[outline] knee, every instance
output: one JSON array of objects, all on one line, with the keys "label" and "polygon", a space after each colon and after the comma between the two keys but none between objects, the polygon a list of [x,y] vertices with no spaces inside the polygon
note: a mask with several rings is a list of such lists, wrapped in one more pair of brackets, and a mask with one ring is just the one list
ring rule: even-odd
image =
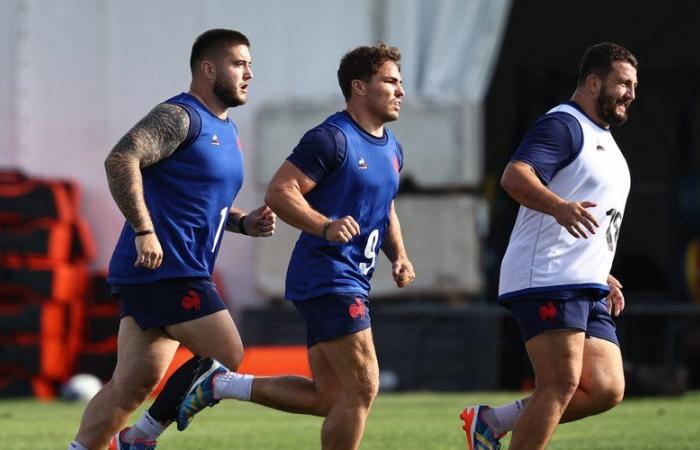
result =
[{"label": "knee", "polygon": [[600,389],[598,395],[601,411],[601,412],[609,410],[615,407],[621,403],[624,397],[624,380],[623,382],[610,384],[605,387]]},{"label": "knee", "polygon": [[206,355],[215,359],[225,366],[228,369],[232,371],[237,371],[243,359],[244,353],[243,347],[234,347],[234,348],[224,353],[218,354],[212,354]]},{"label": "knee", "polygon": [[622,402],[624,397],[625,385],[624,377],[617,377],[606,374],[603,376],[589,377],[582,379],[580,388],[595,405],[598,413],[606,411],[613,408]]},{"label": "knee", "polygon": [[318,392],[318,396],[312,410],[312,414],[323,417],[326,417],[334,405],[337,401],[338,397],[338,391],[326,391],[324,392]]},{"label": "knee", "polygon": [[224,358],[221,359],[215,358],[228,369],[232,371],[237,371],[242,361],[243,357],[243,351],[235,353],[228,355]]},{"label": "knee", "polygon": [[116,378],[110,381],[116,393],[116,397],[122,404],[125,408],[135,408],[145,401],[158,384],[160,380],[156,374],[150,374],[136,379],[124,379]]},{"label": "knee", "polygon": [[579,387],[579,382],[578,378],[571,376],[568,377],[564,376],[564,377],[544,383],[537,382],[536,391],[542,392],[546,392],[560,402],[564,404],[568,403]]},{"label": "knee", "polygon": [[356,393],[357,398],[361,406],[368,409],[370,407],[377,395],[379,390],[379,379],[377,374],[367,374],[367,376],[362,379],[358,386]]}]

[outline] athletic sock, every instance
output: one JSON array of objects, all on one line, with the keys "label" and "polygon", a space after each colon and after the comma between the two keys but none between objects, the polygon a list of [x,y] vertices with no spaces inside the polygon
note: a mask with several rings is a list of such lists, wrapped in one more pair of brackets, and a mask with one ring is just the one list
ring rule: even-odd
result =
[{"label": "athletic sock", "polygon": [[166,427],[162,425],[147,412],[146,411],[137,422],[123,434],[123,437],[126,442],[134,442],[139,439],[146,441],[155,442],[164,431]]},{"label": "athletic sock", "polygon": [[494,433],[499,434],[505,433],[511,431],[524,406],[523,400],[518,400],[511,403],[498,407],[489,408],[485,410],[483,410],[482,417],[491,428]]},{"label": "athletic sock", "polygon": [[71,442],[68,447],[68,450],[90,450],[86,447],[85,447],[76,441],[71,441]]},{"label": "athletic sock", "polygon": [[214,398],[218,400],[224,398],[232,398],[240,400],[249,401],[250,399],[252,388],[253,376],[229,371],[225,373],[215,376],[214,380],[213,393]]}]

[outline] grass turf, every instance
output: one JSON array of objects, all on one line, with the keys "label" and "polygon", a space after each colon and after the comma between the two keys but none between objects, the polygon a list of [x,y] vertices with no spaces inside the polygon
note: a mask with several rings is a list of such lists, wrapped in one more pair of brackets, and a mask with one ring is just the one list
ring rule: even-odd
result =
[{"label": "grass turf", "polygon": [[[700,391],[674,398],[628,398],[617,408],[605,414],[560,426],[548,448],[552,450],[607,449],[623,450],[700,449]],[[361,446],[363,450],[426,450],[465,449],[466,445],[458,415],[463,405],[478,403],[501,404],[516,398],[517,393],[441,393],[381,394],[373,407]],[[256,405],[229,400],[201,413],[185,432],[177,432],[173,426],[160,438],[158,448],[165,450],[255,449],[302,450],[319,448],[320,418],[282,413]],[[42,403],[31,400],[2,400],[0,406],[0,449],[13,450],[65,449],[77,429],[84,405],[60,402]]]}]

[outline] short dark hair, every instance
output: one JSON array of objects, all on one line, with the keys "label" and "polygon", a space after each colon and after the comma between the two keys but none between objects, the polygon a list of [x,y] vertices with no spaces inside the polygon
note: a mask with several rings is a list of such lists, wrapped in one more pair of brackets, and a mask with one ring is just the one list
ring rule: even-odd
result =
[{"label": "short dark hair", "polygon": [[385,62],[390,61],[394,62],[400,71],[401,68],[400,63],[401,55],[399,49],[380,42],[375,46],[364,46],[358,47],[345,54],[342,58],[337,72],[338,80],[341,90],[346,100],[350,100],[352,89],[351,84],[353,79],[359,79],[368,83],[373,76]]},{"label": "short dark hair", "polygon": [[627,49],[617,44],[605,42],[593,46],[587,49],[581,61],[578,79],[578,86],[584,83],[589,74],[595,74],[604,80],[612,70],[612,63],[616,61],[626,61],[636,69],[638,68],[638,62],[636,57]]},{"label": "short dark hair", "polygon": [[250,43],[247,37],[240,32],[234,30],[222,29],[211,29],[198,36],[193,45],[190,58],[190,67],[193,73],[198,63],[207,58],[218,58],[225,49],[231,46],[244,45],[250,48]]}]

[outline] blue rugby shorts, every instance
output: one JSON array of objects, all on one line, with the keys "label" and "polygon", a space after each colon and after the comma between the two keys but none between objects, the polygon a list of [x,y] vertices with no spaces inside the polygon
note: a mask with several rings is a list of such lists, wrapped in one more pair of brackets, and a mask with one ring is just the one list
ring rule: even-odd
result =
[{"label": "blue rugby shorts", "polygon": [[145,330],[149,328],[162,328],[166,326],[184,322],[206,316],[227,308],[215,285],[209,278],[197,277],[193,278],[177,278],[160,280],[148,283],[126,285],[122,284],[112,286],[112,294],[120,300],[120,318],[127,316],[132,316],[141,329]]},{"label": "blue rugby shorts", "polygon": [[346,294],[329,294],[318,297],[293,302],[296,308],[302,316],[305,322],[307,333],[307,347],[311,347],[320,342],[329,341],[370,328],[371,324],[369,310],[369,300],[361,296]]}]

